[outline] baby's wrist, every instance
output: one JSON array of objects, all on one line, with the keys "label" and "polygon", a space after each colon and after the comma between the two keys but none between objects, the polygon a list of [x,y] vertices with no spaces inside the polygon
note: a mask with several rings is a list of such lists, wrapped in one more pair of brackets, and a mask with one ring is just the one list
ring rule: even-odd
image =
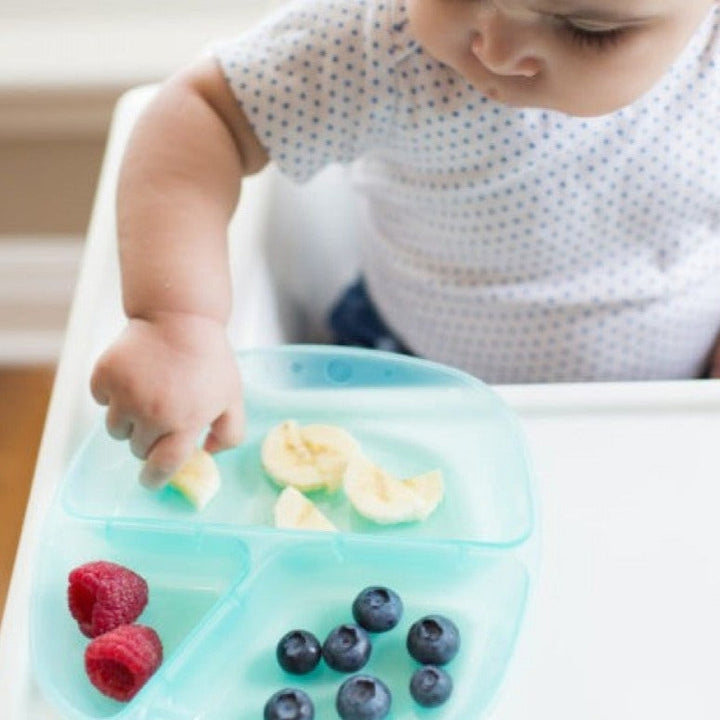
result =
[{"label": "baby's wrist", "polygon": [[226,338],[226,324],[223,320],[203,314],[184,311],[170,311],[164,310],[130,316],[128,320],[130,327],[136,326],[146,332],[152,332],[174,345],[191,347],[201,343],[206,346],[219,341],[224,343]]}]

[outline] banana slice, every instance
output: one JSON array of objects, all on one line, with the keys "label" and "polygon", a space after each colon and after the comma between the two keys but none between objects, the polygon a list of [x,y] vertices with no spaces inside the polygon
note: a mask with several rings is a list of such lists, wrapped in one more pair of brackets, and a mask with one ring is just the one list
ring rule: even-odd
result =
[{"label": "banana slice", "polygon": [[349,462],[345,473],[343,485],[346,495],[357,512],[367,518],[381,524],[391,524],[423,520],[433,512],[444,496],[444,484],[442,474],[438,469],[433,471],[402,480],[392,475],[362,455],[356,455]]},{"label": "banana slice", "polygon": [[202,510],[218,491],[221,485],[221,477],[216,463],[212,455],[197,447],[192,456],[176,473],[167,483],[176,489],[188,499],[198,510]]},{"label": "banana slice", "polygon": [[337,527],[321,512],[317,506],[294,487],[288,486],[280,494],[274,506],[274,516],[275,526],[279,528],[287,528],[326,531],[338,531]]},{"label": "banana slice", "polygon": [[300,425],[296,420],[286,420],[269,431],[262,445],[261,456],[263,466],[272,479],[280,486],[292,486],[303,492],[325,488],[332,492],[337,490],[342,484],[343,475],[349,459],[359,452],[359,444],[348,432],[338,426],[319,424]]}]

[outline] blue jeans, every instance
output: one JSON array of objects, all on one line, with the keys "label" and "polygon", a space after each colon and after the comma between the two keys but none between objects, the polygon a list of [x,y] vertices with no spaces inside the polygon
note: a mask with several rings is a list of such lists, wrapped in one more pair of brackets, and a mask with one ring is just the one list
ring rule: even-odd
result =
[{"label": "blue jeans", "polygon": [[398,339],[381,318],[368,293],[364,282],[361,278],[346,289],[331,309],[329,317],[329,325],[335,344],[370,348],[412,355],[413,353]]}]

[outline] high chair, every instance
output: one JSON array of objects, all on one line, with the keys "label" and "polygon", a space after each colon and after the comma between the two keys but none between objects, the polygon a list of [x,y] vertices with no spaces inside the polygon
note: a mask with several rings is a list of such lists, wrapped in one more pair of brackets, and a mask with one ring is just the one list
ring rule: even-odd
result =
[{"label": "high chair", "polygon": [[[717,447],[720,436],[720,381],[675,381],[671,382],[520,385],[493,388],[517,416],[527,441],[536,477],[542,558],[524,627],[500,693],[482,720],[633,720],[637,718],[715,720],[720,716],[720,696],[717,692],[717,657],[720,644],[720,524],[717,519],[720,496]],[[131,126],[155,89],[146,86],[127,93],[118,105],[96,198],[84,259],[53,393],[0,634],[0,714],[4,720],[59,720],[60,714],[38,688],[30,660],[28,616],[34,602],[31,579],[46,514],[71,461],[89,431],[102,417],[87,388],[95,359],[122,327],[114,229],[114,190],[119,161]],[[349,189],[347,170],[333,166],[304,186],[295,186],[271,167],[244,183],[242,202],[230,229],[235,297],[230,333],[237,349],[326,339],[323,321],[330,302],[357,273],[357,236],[363,232],[363,206]]]}]

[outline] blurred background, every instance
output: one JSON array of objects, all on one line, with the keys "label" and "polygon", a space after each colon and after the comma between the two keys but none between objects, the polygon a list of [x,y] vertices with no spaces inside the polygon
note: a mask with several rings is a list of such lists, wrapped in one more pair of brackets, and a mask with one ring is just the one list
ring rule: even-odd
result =
[{"label": "blurred background", "polygon": [[238,34],[285,1],[278,0],[0,0],[0,613],[3,607],[46,412],[79,266],[113,109],[119,97],[129,88],[158,82],[208,49],[212,42]]}]

